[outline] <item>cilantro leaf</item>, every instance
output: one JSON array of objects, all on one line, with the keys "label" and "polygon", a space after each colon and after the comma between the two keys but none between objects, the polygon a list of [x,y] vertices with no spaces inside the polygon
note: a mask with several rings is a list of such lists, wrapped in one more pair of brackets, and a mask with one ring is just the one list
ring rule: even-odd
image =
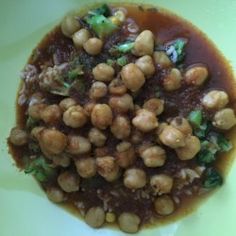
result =
[{"label": "cilantro leaf", "polygon": [[205,172],[204,177],[205,175],[205,177],[202,183],[203,187],[208,188],[214,188],[223,184],[223,179],[219,172],[213,168],[208,168]]},{"label": "cilantro leaf", "polygon": [[180,38],[168,43],[167,42],[166,49],[166,53],[169,57],[172,62],[177,64],[184,60],[185,52],[184,50],[188,40]]},{"label": "cilantro leaf", "polygon": [[128,64],[128,62],[129,62],[127,57],[125,56],[121,56],[123,57],[119,57],[116,61],[119,66],[126,66],[124,65]]},{"label": "cilantro leaf", "polygon": [[200,110],[195,110],[191,112],[190,113],[188,117],[189,122],[195,127],[193,128],[200,128],[200,127],[202,123],[203,116],[202,115],[202,111]]},{"label": "cilantro leaf", "polygon": [[82,70],[82,66],[80,65],[75,68],[71,70],[69,70],[68,75],[68,79],[71,83],[72,82],[80,75],[83,75],[84,74]]},{"label": "cilantro leaf", "polygon": [[32,174],[38,181],[43,182],[47,181],[47,180],[55,174],[55,169],[52,168],[46,161],[44,157],[40,156],[41,157],[36,158],[26,165],[25,170],[24,169],[25,174]]},{"label": "cilantro leaf", "polygon": [[111,15],[111,11],[108,5],[107,4],[103,4],[103,5],[95,9],[88,12],[90,16],[91,15],[104,15],[105,17],[109,17]]},{"label": "cilantro leaf", "polygon": [[122,53],[126,53],[131,51],[132,50],[134,46],[134,42],[125,42],[121,44],[120,43],[117,47],[116,45],[118,51]]},{"label": "cilantro leaf", "polygon": [[197,156],[197,161],[199,165],[206,165],[212,163],[214,160],[215,162],[215,153],[210,151],[206,149],[204,149],[200,151]]},{"label": "cilantro leaf", "polygon": [[128,41],[126,42],[124,42],[114,46],[111,48],[110,48],[109,52],[111,55],[118,56],[120,55],[121,56],[126,53],[130,52],[132,50],[134,46],[134,42]]},{"label": "cilantro leaf", "polygon": [[86,20],[86,21],[90,26],[93,30],[98,36],[100,38],[106,37],[106,36],[111,34],[113,31],[117,29],[117,27],[111,20],[107,18],[103,15],[94,15]]},{"label": "cilantro leaf", "polygon": [[226,152],[232,149],[232,147],[233,147],[231,142],[225,138],[222,134],[218,134],[217,139],[217,143],[219,147],[221,152]]}]

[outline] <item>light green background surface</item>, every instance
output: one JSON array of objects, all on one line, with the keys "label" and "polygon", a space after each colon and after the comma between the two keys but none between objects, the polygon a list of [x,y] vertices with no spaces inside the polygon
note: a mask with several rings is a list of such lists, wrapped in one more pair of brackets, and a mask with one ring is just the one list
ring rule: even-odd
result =
[{"label": "light green background surface", "polygon": [[[39,41],[60,19],[67,11],[95,1],[89,0],[34,0],[30,1],[24,0],[0,0],[0,124],[0,236],[65,236],[110,235],[114,236],[125,235],[121,232],[107,229],[95,230],[88,227],[78,219],[62,209],[50,203],[32,178],[18,172],[7,152],[6,141],[10,128],[14,125],[14,102],[19,80],[19,72],[23,67],[31,51]],[[236,168],[235,163],[224,186],[192,215],[174,224],[156,229],[142,230],[138,235],[173,236],[209,236],[236,235],[236,183]],[[218,46],[236,70],[236,0],[200,0],[196,1],[186,0],[147,0],[158,5],[171,10],[191,21],[206,33]]]}]

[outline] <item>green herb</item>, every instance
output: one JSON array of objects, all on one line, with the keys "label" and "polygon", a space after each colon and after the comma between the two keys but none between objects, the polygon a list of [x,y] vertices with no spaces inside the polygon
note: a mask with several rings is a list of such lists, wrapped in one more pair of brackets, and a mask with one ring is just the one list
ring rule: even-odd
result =
[{"label": "green herb", "polygon": [[123,43],[122,43],[114,46],[109,49],[109,53],[114,56],[117,57],[121,56],[126,53],[130,52],[133,48],[134,46],[134,42],[128,41]]},{"label": "green herb", "polygon": [[79,66],[73,69],[68,72],[68,78],[70,82],[74,81],[79,75],[83,75],[84,74],[82,70],[82,66],[80,64]]},{"label": "green herb", "polygon": [[114,66],[116,62],[115,60],[111,59],[107,59],[106,64],[111,65],[109,66]]},{"label": "green herb", "polygon": [[197,156],[197,161],[199,165],[207,165],[215,161],[215,153],[210,151],[211,150],[204,149],[200,151]]},{"label": "green herb", "polygon": [[100,38],[106,37],[106,36],[110,35],[113,31],[117,29],[117,25],[114,24],[111,20],[106,17],[108,17],[112,14],[111,13],[110,9],[107,4],[103,4],[102,6],[98,8],[91,11],[90,10],[88,14],[84,19],[85,21],[98,36]]},{"label": "green herb", "polygon": [[201,149],[199,153],[197,155],[197,161],[199,165],[207,166],[212,163],[216,160],[216,156],[218,152],[225,152],[229,151],[232,147],[232,144],[221,134],[214,131],[212,131],[212,126],[211,122],[204,120],[203,121],[203,116],[201,110],[195,110],[190,113],[188,117],[189,122],[192,124],[194,130],[193,131],[194,135],[198,137],[201,141]]},{"label": "green herb", "polygon": [[100,7],[95,9],[88,12],[90,16],[91,15],[105,15],[103,16],[108,17],[112,14],[111,13],[109,6],[106,4],[104,4]]},{"label": "green herb", "polygon": [[221,152],[226,152],[232,149],[232,147],[233,147],[231,142],[225,138],[222,134],[218,134],[217,137],[217,143],[219,147]]},{"label": "green herb", "polygon": [[119,66],[126,66],[124,65],[128,64],[128,60],[126,56],[122,56],[120,57],[116,60],[116,61]]},{"label": "green herb", "polygon": [[206,137],[209,132],[211,128],[212,127],[211,122],[207,121],[203,121],[199,128],[195,128],[194,131],[194,136],[195,134],[198,138],[202,139]]},{"label": "green herb", "polygon": [[54,170],[46,161],[44,157],[40,156],[32,161],[26,165],[24,172],[27,174],[32,174],[38,181],[43,182],[47,181],[50,177],[54,176],[55,172],[55,168]]},{"label": "green herb", "polygon": [[90,26],[94,32],[98,35],[99,38],[101,38],[105,37],[109,35],[115,30],[117,29],[117,26],[110,20],[103,15],[94,15],[86,20],[86,21]]},{"label": "green herb", "polygon": [[202,111],[200,110],[196,110],[194,111],[193,111],[189,114],[188,119],[190,123],[195,127],[193,128],[200,128],[202,121]]},{"label": "green herb", "polygon": [[119,52],[124,53],[130,52],[132,50],[134,46],[134,42],[125,42],[121,44],[120,44],[117,46],[116,47]]},{"label": "green herb", "polygon": [[185,51],[184,50],[187,43],[188,42],[184,39],[178,39],[168,44],[167,45],[166,52],[169,57],[173,63],[181,63],[179,62],[183,61],[185,55]]},{"label": "green herb", "polygon": [[201,144],[201,150],[198,154],[197,157],[197,161],[199,165],[207,165],[215,161],[216,159],[216,154],[219,152],[225,152],[229,151],[232,147],[232,144],[221,134],[214,132],[210,132],[205,139]]},{"label": "green herb", "polygon": [[205,177],[202,184],[203,184],[203,187],[208,188],[214,188],[223,184],[223,179],[219,172],[216,170],[212,168],[208,168],[205,172]]},{"label": "green herb", "polygon": [[118,66],[123,66],[127,64],[128,64],[128,58],[126,56],[122,56],[116,59],[107,59],[106,63],[111,66],[120,65]]},{"label": "green herb", "polygon": [[225,138],[222,134],[214,132],[212,132],[211,134],[210,132],[209,138],[210,142],[214,145],[217,150],[218,151],[222,152],[226,152],[232,149],[232,145],[230,141]]}]

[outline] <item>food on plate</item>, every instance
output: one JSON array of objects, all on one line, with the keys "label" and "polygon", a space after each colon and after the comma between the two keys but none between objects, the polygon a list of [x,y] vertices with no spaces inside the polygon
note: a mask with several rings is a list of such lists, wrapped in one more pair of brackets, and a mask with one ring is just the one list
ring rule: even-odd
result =
[{"label": "food on plate", "polygon": [[11,152],[19,168],[23,169],[25,173],[33,175],[40,184],[52,202],[65,204],[77,210],[88,225],[97,229],[105,224],[117,223],[121,230],[128,233],[135,233],[144,225],[162,220],[189,210],[198,199],[222,185],[227,161],[226,153],[232,149],[232,144],[228,137],[236,123],[234,107],[233,78],[224,60],[207,39],[193,26],[177,17],[156,9],[138,5],[110,6],[104,4],[90,10],[85,14],[70,13],[62,21],[35,49],[21,75],[22,81],[17,98],[17,124],[11,131],[8,141]]}]

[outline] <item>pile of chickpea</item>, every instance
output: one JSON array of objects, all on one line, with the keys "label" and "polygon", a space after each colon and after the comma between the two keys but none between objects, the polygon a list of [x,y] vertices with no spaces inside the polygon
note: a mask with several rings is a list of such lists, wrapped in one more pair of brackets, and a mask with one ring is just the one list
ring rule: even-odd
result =
[{"label": "pile of chickpea", "polygon": [[[192,128],[187,119],[183,117],[176,117],[160,123],[158,119],[165,109],[165,100],[154,97],[144,101],[142,108],[134,103],[133,94],[141,90],[146,80],[153,76],[157,66],[161,68],[169,68],[168,72],[163,81],[163,88],[169,92],[179,89],[183,83],[193,86],[201,86],[208,78],[208,70],[206,66],[199,64],[189,67],[184,73],[175,67],[165,53],[160,51],[154,51],[155,38],[152,32],[148,30],[144,30],[137,36],[132,53],[136,56],[137,60],[122,67],[120,73],[116,74],[113,67],[105,63],[101,63],[95,66],[92,71],[94,81],[89,91],[90,102],[82,106],[72,98],[63,98],[59,104],[51,104],[37,103],[28,107],[28,116],[34,119],[43,121],[46,125],[33,128],[30,134],[19,128],[11,129],[10,142],[17,146],[26,145],[29,139],[35,140],[39,145],[43,154],[57,166],[67,167],[72,164],[76,166],[77,174],[66,170],[57,177],[58,186],[49,188],[47,192],[49,199],[57,203],[65,201],[66,193],[80,191],[80,178],[90,178],[98,174],[110,182],[123,178],[123,183],[126,188],[133,190],[140,189],[147,185],[151,187],[155,197],[154,206],[156,213],[163,216],[171,214],[175,209],[175,204],[170,195],[174,182],[173,177],[165,174],[158,174],[148,177],[144,170],[132,166],[137,158],[141,158],[145,166],[152,168],[160,167],[164,165],[167,159],[165,147],[174,149],[179,159],[185,161],[194,158],[200,150],[200,141],[193,133]],[[223,91],[213,90],[204,95],[202,102],[204,108],[215,111],[213,126],[226,131],[236,124],[235,112],[230,108],[225,108],[229,101],[227,93]],[[88,30],[80,26],[78,20],[71,16],[67,16],[62,23],[61,28],[64,35],[72,39],[76,48],[85,50],[89,55],[97,55],[102,52],[103,40],[92,36]],[[92,207],[85,215],[86,222],[93,227],[99,227],[106,221],[115,221],[115,213],[105,213],[101,207]],[[118,223],[123,231],[132,233],[138,230],[141,220],[136,214],[125,212],[118,217]],[[86,124],[91,123],[91,127],[86,137],[74,134],[67,135],[55,128],[54,124],[62,121],[66,126],[76,129],[82,128]],[[114,137],[120,141],[113,154],[107,152],[106,144],[107,138],[105,130],[110,130]],[[143,135],[149,132],[155,132],[156,143],[148,144],[143,144]],[[110,96],[107,104],[101,104],[96,101],[106,96]],[[127,114],[133,112],[131,120]],[[93,148],[95,156],[90,155]],[[75,158],[68,157],[65,153],[69,154]]]}]

